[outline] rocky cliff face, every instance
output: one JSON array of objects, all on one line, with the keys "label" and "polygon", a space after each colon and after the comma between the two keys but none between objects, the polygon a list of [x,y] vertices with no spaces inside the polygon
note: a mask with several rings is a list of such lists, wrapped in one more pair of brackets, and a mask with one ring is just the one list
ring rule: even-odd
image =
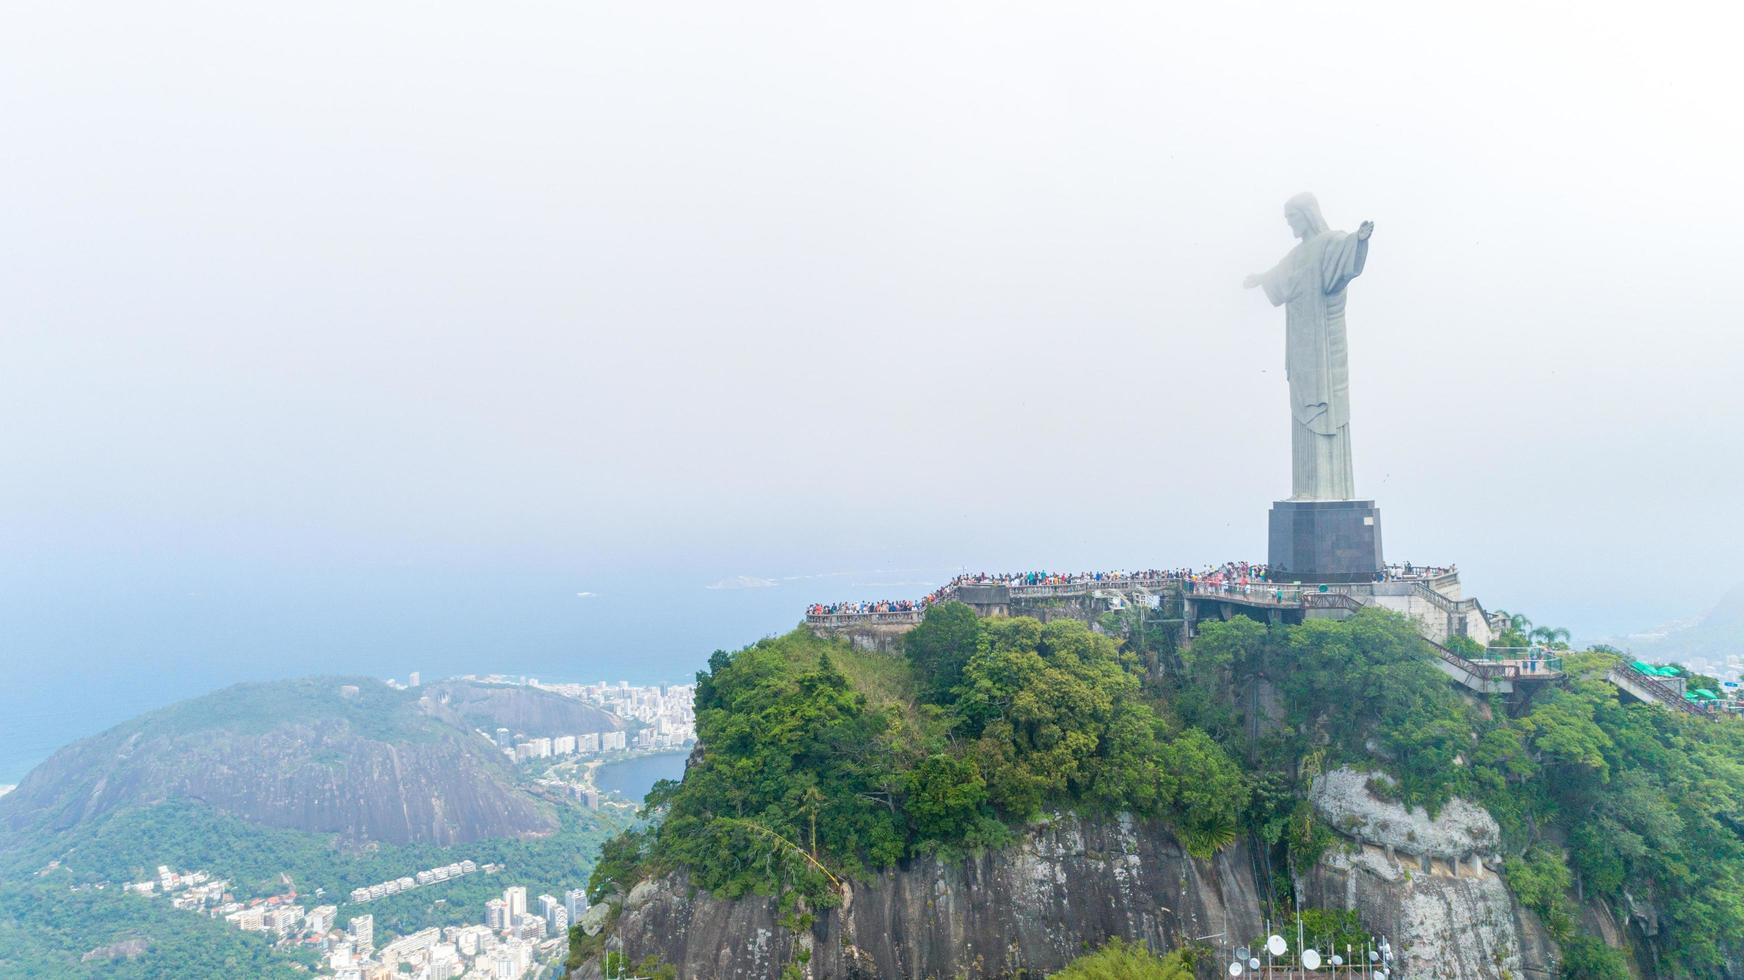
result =
[{"label": "rocky cliff face", "polygon": [[14,831],[65,831],[121,807],[188,798],[264,826],[337,834],[354,841],[456,843],[485,838],[549,833],[558,826],[551,808],[522,789],[497,750],[432,701],[367,680],[317,679],[239,686],[155,712],[60,750],[0,801],[0,829]]},{"label": "rocky cliff face", "polygon": [[1330,853],[1303,877],[1300,894],[1307,907],[1358,909],[1365,923],[1388,937],[1399,958],[1400,976],[1415,978],[1527,978],[1547,980],[1556,976],[1556,949],[1537,917],[1514,902],[1502,878],[1489,868],[1462,868],[1435,861],[1428,873],[1401,856],[1388,857],[1381,848],[1370,846],[1351,852],[1341,850]]},{"label": "rocky cliff face", "polygon": [[[797,934],[782,926],[774,901],[755,897],[726,902],[694,888],[682,874],[639,884],[624,900],[609,944],[638,961],[649,954],[678,968],[680,977],[773,978],[808,949],[808,976],[817,978],[934,977],[985,978],[1045,974],[1112,936],[1120,936],[1168,949],[1194,938],[1214,945],[1262,936],[1268,912],[1252,852],[1240,844],[1208,860],[1191,859],[1164,827],[1127,820],[1086,821],[1063,816],[1031,828],[1018,846],[954,862],[920,859],[848,886],[842,906],[821,913],[810,930]],[[1369,827],[1386,824],[1408,845],[1412,834],[1427,841],[1417,852],[1352,836],[1302,875],[1298,885],[1306,906],[1357,909],[1368,928],[1388,936],[1400,957],[1401,976],[1461,979],[1555,976],[1555,948],[1534,916],[1518,908],[1495,869],[1470,856],[1495,827],[1483,810],[1462,808],[1450,819],[1416,824],[1415,817],[1368,796]],[[1316,797],[1348,814],[1355,802],[1341,801],[1340,790],[1363,790],[1363,780],[1344,778]],[[1362,829],[1346,820],[1347,834]]]},{"label": "rocky cliff face", "polygon": [[1390,937],[1407,977],[1554,977],[1557,951],[1537,916],[1517,905],[1500,876],[1500,830],[1488,812],[1463,800],[1453,800],[1432,819],[1422,808],[1407,808],[1374,795],[1370,780],[1390,786],[1390,779],[1343,768],[1316,779],[1311,798],[1318,815],[1348,840],[1328,854],[1299,882],[1306,906],[1357,909],[1366,923]]},{"label": "rocky cliff face", "polygon": [[680,977],[773,978],[802,949],[810,949],[809,975],[816,978],[999,977],[1059,968],[1092,944],[1113,936],[1141,938],[1160,948],[1219,933],[1258,934],[1263,927],[1263,910],[1246,849],[1236,847],[1207,862],[1189,858],[1171,836],[1159,828],[1126,820],[1091,822],[1064,817],[1033,828],[1017,847],[957,861],[921,860],[849,885],[842,905],[819,915],[812,929],[797,934],[783,927],[774,901],[755,897],[726,902],[692,889],[682,874],[637,886],[626,899],[616,926],[616,942],[636,962],[649,953],[679,968]]}]

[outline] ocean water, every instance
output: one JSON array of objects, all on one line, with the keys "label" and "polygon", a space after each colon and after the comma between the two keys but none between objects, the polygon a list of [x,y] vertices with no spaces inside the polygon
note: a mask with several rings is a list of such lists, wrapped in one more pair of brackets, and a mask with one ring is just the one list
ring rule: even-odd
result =
[{"label": "ocean water", "polygon": [[349,675],[404,679],[416,669],[425,681],[466,673],[502,673],[558,681],[628,681],[641,684],[689,682],[717,648],[733,649],[798,625],[807,602],[838,595],[815,594],[811,582],[710,590],[701,575],[638,581],[616,581],[609,587],[552,574],[515,580],[307,583],[257,590],[240,587],[189,589],[140,586],[79,594],[63,589],[50,596],[0,595],[0,784],[15,783],[58,748],[156,708],[242,682],[312,675]]}]

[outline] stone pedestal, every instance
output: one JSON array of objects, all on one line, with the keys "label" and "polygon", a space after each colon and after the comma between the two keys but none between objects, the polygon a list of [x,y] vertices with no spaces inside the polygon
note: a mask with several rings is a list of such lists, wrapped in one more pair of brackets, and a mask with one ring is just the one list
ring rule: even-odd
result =
[{"label": "stone pedestal", "polygon": [[1010,616],[1010,589],[1004,585],[963,585],[958,588],[955,600],[968,604],[980,617],[1003,616]]},{"label": "stone pedestal", "polygon": [[1337,583],[1374,581],[1384,568],[1379,510],[1372,501],[1276,501],[1269,514],[1269,576],[1273,582],[1316,582]]}]

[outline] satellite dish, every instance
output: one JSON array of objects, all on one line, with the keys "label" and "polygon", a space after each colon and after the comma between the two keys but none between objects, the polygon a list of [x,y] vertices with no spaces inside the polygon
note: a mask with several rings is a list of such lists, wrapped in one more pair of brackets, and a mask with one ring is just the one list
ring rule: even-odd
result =
[{"label": "satellite dish", "polygon": [[1376,962],[1380,959],[1380,955],[1377,951],[1371,950],[1368,953],[1368,958],[1371,963]]},{"label": "satellite dish", "polygon": [[1238,961],[1230,963],[1228,970],[1228,974],[1232,977],[1240,977],[1244,971],[1243,964]]},{"label": "satellite dish", "polygon": [[1235,958],[1239,960],[1247,960],[1252,956],[1248,946],[1243,945],[1238,947],[1234,952]]},{"label": "satellite dish", "polygon": [[1331,966],[1335,968],[1343,965],[1344,961],[1342,957],[1336,953],[1331,956],[1330,961]]},{"label": "satellite dish", "polygon": [[1267,941],[1267,948],[1270,953],[1275,956],[1282,956],[1288,951],[1288,944],[1282,936],[1274,934]]},{"label": "satellite dish", "polygon": [[1248,962],[1250,969],[1257,970],[1261,967],[1261,962],[1258,957],[1251,957]]},{"label": "satellite dish", "polygon": [[1321,964],[1321,957],[1317,950],[1309,948],[1302,951],[1301,956],[1301,962],[1302,966],[1311,971],[1318,969]]},{"label": "satellite dish", "polygon": [[1374,980],[1387,980],[1388,975],[1386,971],[1384,970],[1377,969],[1373,975]]}]

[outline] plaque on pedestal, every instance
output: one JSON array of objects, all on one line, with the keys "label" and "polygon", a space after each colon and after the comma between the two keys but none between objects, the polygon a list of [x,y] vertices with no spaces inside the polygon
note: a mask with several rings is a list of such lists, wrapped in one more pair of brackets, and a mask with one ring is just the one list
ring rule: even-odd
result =
[{"label": "plaque on pedestal", "polygon": [[1313,582],[1338,583],[1375,581],[1384,569],[1379,511],[1372,500],[1334,500],[1330,501],[1276,501],[1270,509],[1268,575],[1273,582]]}]

